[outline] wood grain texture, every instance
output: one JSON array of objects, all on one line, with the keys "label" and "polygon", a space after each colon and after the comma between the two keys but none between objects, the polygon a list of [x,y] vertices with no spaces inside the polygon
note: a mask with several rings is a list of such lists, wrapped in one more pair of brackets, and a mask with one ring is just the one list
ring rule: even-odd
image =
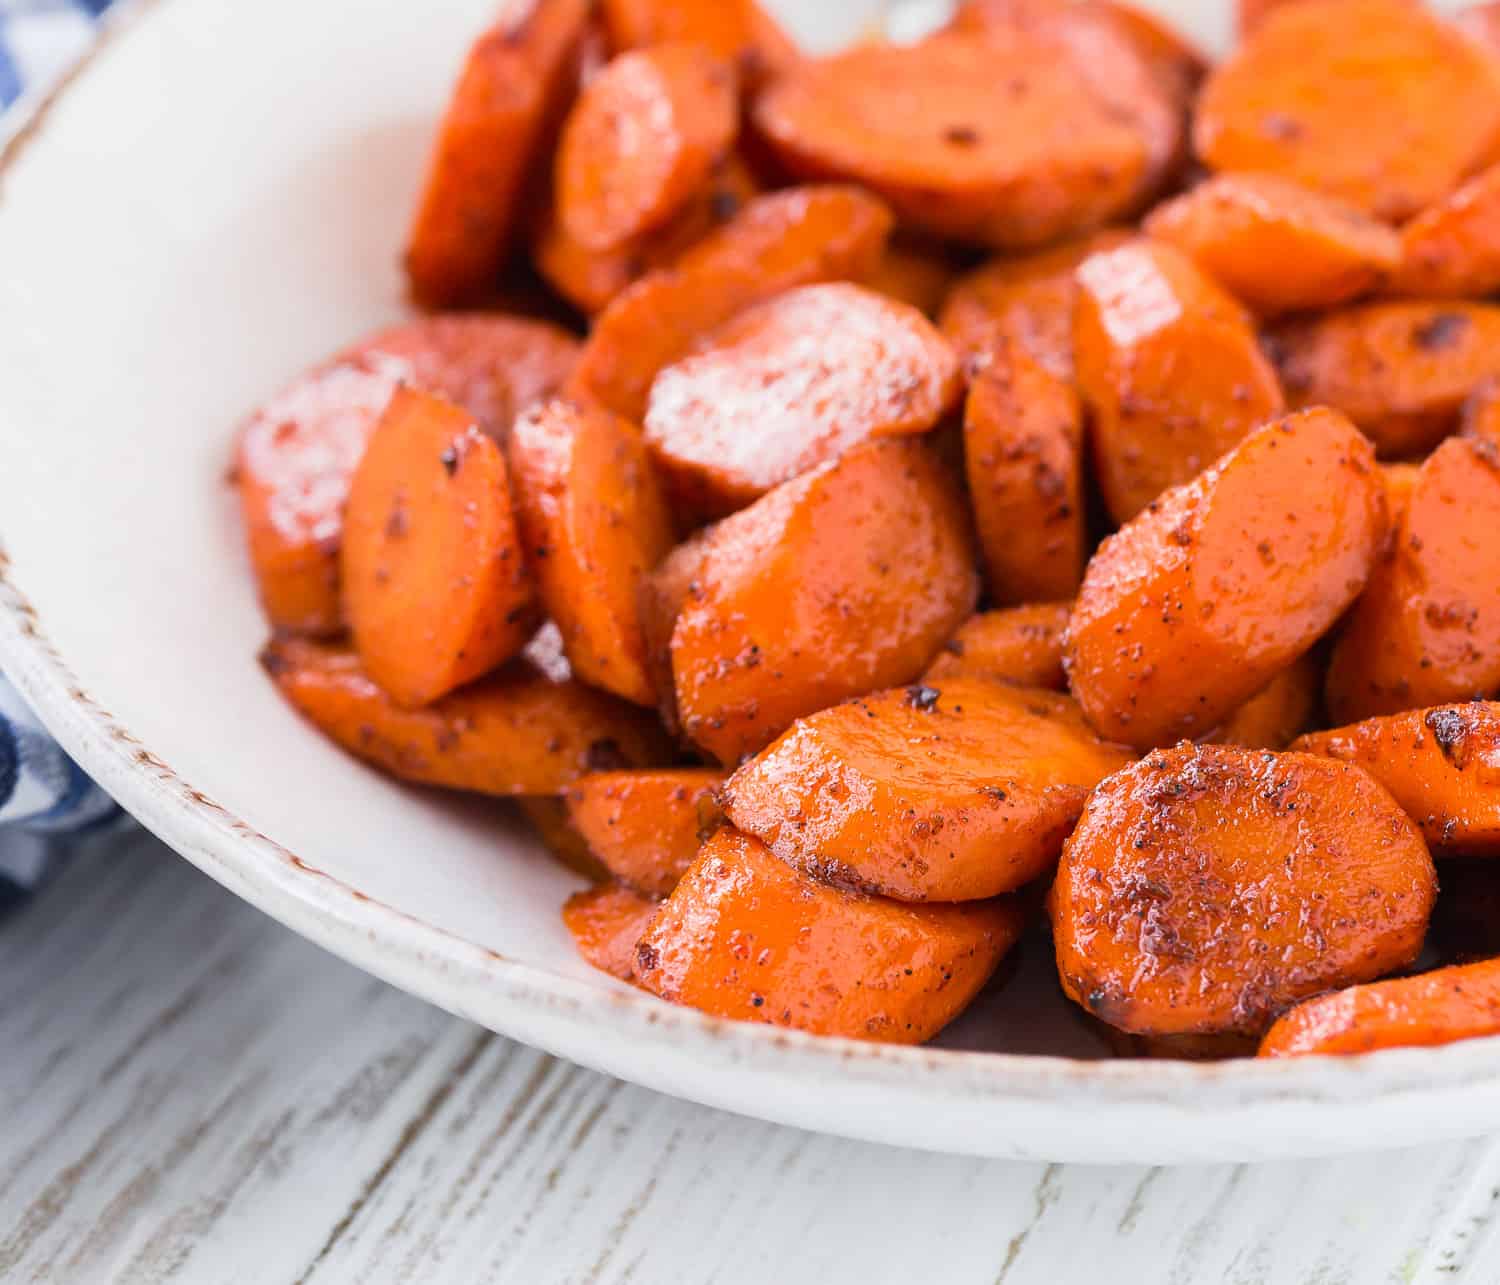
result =
[{"label": "wood grain texture", "polygon": [[0,925],[0,1279],[9,1282],[309,1282],[685,1282],[942,1282],[1023,1285],[1093,1279],[1104,1261],[1117,1279],[1171,1282],[1488,1282],[1500,1277],[1500,1144],[1488,1140],[1320,1162],[1177,1169],[1046,1166],[929,1155],[801,1133],[682,1103],[570,1066],[460,1021],[365,976],[283,930],[144,837],[81,857],[31,910]]}]

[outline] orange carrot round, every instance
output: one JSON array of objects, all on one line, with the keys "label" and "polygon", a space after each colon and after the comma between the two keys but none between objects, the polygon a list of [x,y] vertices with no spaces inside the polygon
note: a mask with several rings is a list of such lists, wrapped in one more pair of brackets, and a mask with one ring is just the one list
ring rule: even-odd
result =
[{"label": "orange carrot round", "polygon": [[1060,691],[1067,689],[1063,665],[1063,635],[1072,607],[1072,602],[1025,605],[981,613],[970,618],[946,644],[923,678],[925,684],[941,686],[941,681],[953,677],[972,677]]},{"label": "orange carrot round", "polygon": [[1278,750],[1285,748],[1309,726],[1318,711],[1324,676],[1322,666],[1312,653],[1303,656],[1281,672],[1212,731],[1199,739],[1204,742],[1240,746],[1244,748]]},{"label": "orange carrot round", "polygon": [[581,778],[569,789],[568,804],[572,821],[598,859],[615,878],[653,897],[669,896],[705,841],[724,819],[716,795],[726,776],[719,770],[702,768],[597,773]]},{"label": "orange carrot round", "polygon": [[1489,167],[1408,222],[1401,230],[1401,262],[1392,284],[1397,293],[1419,297],[1479,297],[1500,290],[1500,164]]},{"label": "orange carrot round", "polygon": [[520,796],[515,799],[518,808],[548,851],[562,865],[592,882],[608,880],[608,871],[594,856],[584,838],[571,824],[565,800],[554,796]]},{"label": "orange carrot round", "polygon": [[691,42],[703,46],[719,58],[737,65],[747,84],[753,88],[798,60],[798,48],[754,0],[601,0],[601,14],[613,48],[618,51],[675,42]]},{"label": "orange carrot round", "polygon": [[605,884],[573,894],[563,906],[562,917],[580,955],[592,966],[622,981],[635,981],[636,947],[660,907],[658,902],[630,888],[617,884]]}]

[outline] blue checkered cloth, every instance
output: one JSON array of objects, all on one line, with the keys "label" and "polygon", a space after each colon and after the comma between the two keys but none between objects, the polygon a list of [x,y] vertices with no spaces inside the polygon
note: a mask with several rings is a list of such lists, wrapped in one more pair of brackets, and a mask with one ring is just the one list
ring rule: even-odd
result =
[{"label": "blue checkered cloth", "polygon": [[[80,836],[121,822],[119,810],[57,746],[9,683],[0,675],[0,914],[12,907],[58,865]],[[96,22],[111,0],[0,0],[0,112],[22,99],[41,94],[89,44]],[[23,101],[17,109],[0,116],[0,141],[14,127],[26,108]]]}]

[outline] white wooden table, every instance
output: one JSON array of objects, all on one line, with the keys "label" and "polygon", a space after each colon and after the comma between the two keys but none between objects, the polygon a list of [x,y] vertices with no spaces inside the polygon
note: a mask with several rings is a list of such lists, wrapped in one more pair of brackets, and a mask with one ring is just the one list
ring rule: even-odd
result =
[{"label": "white wooden table", "polygon": [[1494,1282],[1500,1276],[1500,1144],[1483,1140],[1325,1162],[1189,1169],[1113,1169],[992,1162],[900,1151],[797,1132],[685,1104],[562,1063],[452,1017],[352,969],[284,930],[142,835],[81,858],[31,908],[0,924],[0,1282],[133,1282],[563,1282],[944,1282],[1197,1282]]}]

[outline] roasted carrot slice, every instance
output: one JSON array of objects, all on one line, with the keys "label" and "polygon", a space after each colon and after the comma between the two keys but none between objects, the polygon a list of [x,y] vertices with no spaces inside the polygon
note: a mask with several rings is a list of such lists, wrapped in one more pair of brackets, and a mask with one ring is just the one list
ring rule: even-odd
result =
[{"label": "roasted carrot slice", "polygon": [[910,238],[903,238],[890,244],[874,269],[862,282],[868,289],[912,306],[928,317],[936,317],[954,279],[955,269],[949,256],[937,246]]},{"label": "roasted carrot slice", "polygon": [[1322,667],[1312,654],[1303,656],[1276,676],[1263,688],[1226,718],[1216,729],[1199,739],[1204,742],[1239,746],[1251,749],[1279,750],[1285,748],[1310,725],[1319,707],[1323,677]]},{"label": "roasted carrot slice", "polygon": [[580,955],[592,966],[622,981],[635,981],[635,962],[637,945],[659,908],[658,902],[630,888],[617,884],[606,884],[573,894],[563,906],[562,917]]},{"label": "roasted carrot slice", "polygon": [[676,700],[671,651],[671,642],[678,615],[696,585],[706,551],[709,528],[698,533],[669,553],[652,572],[643,577],[638,589],[638,613],[647,669],[658,698],[658,711],[664,725],[673,736],[680,736],[682,731]]},{"label": "roasted carrot slice", "polygon": [[370,433],[400,382],[434,391],[467,408],[488,434],[502,439],[519,407],[561,385],[577,356],[577,341],[554,326],[512,317],[476,315],[432,317],[378,332],[304,374],[256,410],[240,430],[234,470],[252,563],[266,614],[276,630],[317,635],[336,633],[342,626],[337,558],[349,483]]},{"label": "roasted carrot slice", "polygon": [[570,79],[572,60],[586,29],[590,0],[534,0],[511,8],[506,17],[480,37],[469,54],[440,127],[406,253],[406,270],[414,297],[425,306],[438,307],[472,300],[489,289],[505,262],[521,210],[523,190]]},{"label": "roasted carrot slice", "polygon": [[716,1015],[833,1035],[894,1043],[919,1043],[936,1034],[966,1007],[1020,933],[1022,914],[1008,898],[964,905],[908,905],[823,885],[794,870],[754,839],[726,828],[711,839],[642,935],[634,964],[639,985],[669,1001]]},{"label": "roasted carrot slice", "polygon": [[725,765],[763,747],[797,718],[861,693],[913,680],[976,603],[977,585],[964,505],[952,478],[920,440],[901,438],[867,443],[771,492],[714,527],[705,539],[702,560],[677,617],[670,645],[677,704],[686,735]]},{"label": "roasted carrot slice", "polygon": [[923,677],[923,684],[941,686],[942,682],[955,677],[972,677],[1060,691],[1067,689],[1062,660],[1064,631],[1072,608],[1072,602],[1027,605],[985,612],[971,617],[949,641]]},{"label": "roasted carrot slice", "polygon": [[670,751],[660,730],[645,712],[572,680],[529,652],[494,674],[417,711],[398,707],[365,673],[356,654],[346,647],[282,638],[269,643],[260,656],[262,664],[289,702],[309,721],[347,751],[404,780],[500,796],[560,794],[574,778],[589,772],[665,761]]},{"label": "roasted carrot slice", "polygon": [[1296,406],[1330,405],[1344,412],[1373,439],[1382,457],[1412,456],[1430,449],[1456,426],[1463,401],[1480,381],[1500,373],[1500,306],[1476,303],[1415,301],[1363,304],[1315,318],[1292,321],[1274,329],[1268,339],[1290,402]]},{"label": "roasted carrot slice", "polygon": [[717,56],[738,65],[747,84],[753,88],[797,60],[799,56],[795,44],[753,0],[624,0],[602,0],[602,15],[613,46],[617,51],[676,41],[696,42]]},{"label": "roasted carrot slice", "polygon": [[1401,263],[1392,283],[1396,293],[1421,297],[1479,297],[1500,290],[1500,164],[1488,168],[1412,219],[1401,229]]},{"label": "roasted carrot slice", "polygon": [[1001,606],[1062,599],[1076,592],[1087,556],[1087,530],[1082,477],[1082,408],[1073,387],[1048,371],[1018,343],[1000,340],[972,381],[965,406],[963,424],[966,472],[991,602]]},{"label": "roasted carrot slice", "polygon": [[1194,139],[1198,155],[1212,170],[1274,173],[1348,201],[1378,218],[1399,222],[1440,199],[1489,158],[1500,135],[1500,68],[1468,39],[1426,8],[1399,0],[1307,0],[1268,13],[1242,46],[1207,77],[1197,107]]},{"label": "roasted carrot slice", "polygon": [[1296,742],[1295,749],[1359,764],[1384,785],[1419,826],[1432,849],[1454,855],[1492,855],[1500,851],[1500,706],[1490,702],[1469,702],[1378,717],[1333,730],[1309,734]]},{"label": "roasted carrot slice", "polygon": [[1437,888],[1432,862],[1420,834],[1383,788],[1360,768],[1309,755],[1252,751],[1236,747],[1183,745],[1152,754],[1098,786],[1064,850],[1050,902],[1059,976],[1065,993],[1095,1016],[1125,1031],[1157,1035],[1222,1032],[1260,1034],[1283,1007],[1331,987],[1367,981],[1411,964],[1420,949]]},{"label": "roasted carrot slice", "polygon": [[546,611],[559,627],[573,669],[582,680],[646,706],[657,700],[637,611],[640,581],[672,548],[674,535],[672,519],[638,428],[601,408],[555,398],[535,405],[517,420],[510,440],[509,457],[526,557],[533,567]]},{"label": "roasted carrot slice", "polygon": [[679,212],[729,150],[738,126],[738,102],[733,68],[699,44],[678,42],[627,52],[614,59],[582,90],[563,127],[556,159],[556,194],[560,219],[569,237],[588,249],[605,252],[665,223]]},{"label": "roasted carrot slice", "polygon": [[648,771],[620,771],[594,774],[579,779],[569,790],[568,803],[573,824],[583,836],[595,857],[617,879],[649,895],[662,898],[670,894],[704,842],[723,820],[715,794],[726,778],[719,770],[683,768]]},{"label": "roasted carrot slice", "polygon": [[1145,748],[1208,732],[1313,645],[1360,593],[1379,551],[1385,528],[1386,495],[1369,444],[1344,417],[1333,411],[1309,411],[1266,425],[1194,481],[1171,491],[1102,544],[1089,565],[1068,628],[1065,652],[1071,687],[1092,722],[1105,736]]},{"label": "roasted carrot slice", "polygon": [[1345,721],[1500,693],[1500,554],[1492,535],[1500,521],[1500,452],[1489,442],[1457,438],[1446,442],[1424,463],[1395,522],[1386,556],[1380,559],[1333,650],[1328,677],[1327,704],[1333,719]]},{"label": "roasted carrot slice", "polygon": [[1132,518],[1168,488],[1190,480],[1236,444],[1253,428],[1284,409],[1276,372],[1261,351],[1247,312],[1178,251],[1161,243],[1138,242],[1089,257],[1077,269],[1078,292],[1073,333],[1078,386],[1091,413],[1096,472],[1106,506],[1118,523]]},{"label": "roasted carrot slice", "polygon": [[[1064,38],[1006,27],[983,35],[940,34],[915,45],[863,44],[830,58],[802,63],[775,81],[756,101],[753,120],[783,163],[796,174],[862,182],[888,200],[904,223],[939,236],[1002,248],[1037,246],[1094,227],[1126,212],[1149,184],[1157,143],[1139,117],[1160,104],[1137,58],[1145,102],[1139,115],[1123,109],[1107,76],[1091,76]],[[1136,56],[1123,41],[1117,50],[1126,60]]]},{"label": "roasted carrot slice", "polygon": [[1268,1031],[1259,1047],[1259,1056],[1352,1055],[1399,1047],[1426,1047],[1500,1034],[1500,959],[1438,969],[1421,975],[1356,986],[1306,1001],[1281,1017]]},{"label": "roasted carrot slice", "polygon": [[967,363],[990,352],[999,336],[1022,344],[1036,360],[1057,377],[1072,381],[1074,374],[1072,327],[1077,290],[1074,271],[1091,254],[1119,247],[1133,237],[1126,229],[1107,228],[1047,250],[1028,255],[997,257],[959,280],[950,292],[941,311],[940,327]]},{"label": "roasted carrot slice", "polygon": [[540,797],[517,797],[516,803],[550,853],[563,865],[593,882],[608,880],[608,871],[593,855],[587,842],[571,823],[565,801],[557,796]]},{"label": "roasted carrot slice", "polygon": [[823,880],[908,901],[969,901],[1006,893],[1050,872],[1092,786],[1135,758],[1128,750],[1100,741],[1070,697],[978,678],[953,678],[940,688],[921,685],[873,694],[798,720],[781,738],[737,770],[722,789],[723,808],[735,827],[758,838],[782,859]]},{"label": "roasted carrot slice", "polygon": [[1353,205],[1271,174],[1227,174],[1211,178],[1189,192],[1157,207],[1142,225],[1150,237],[1170,243],[1194,260],[1203,271],[1261,316],[1339,305],[1376,289],[1401,261],[1401,237]]},{"label": "roasted carrot slice", "polygon": [[752,200],[736,217],[684,254],[673,269],[651,273],[617,296],[596,320],[571,381],[572,388],[637,423],[644,417],[650,385],[659,371],[692,351],[700,337],[741,311],[794,287],[826,280],[863,279],[880,259],[892,222],[889,211],[876,199],[853,187],[797,187]]},{"label": "roasted carrot slice", "polygon": [[956,355],[930,322],[915,309],[850,283],[799,287],[746,311],[705,337],[699,351],[662,370],[653,383],[645,419],[645,436],[678,504],[690,511],[717,517],[741,508],[773,488],[870,437],[926,432],[956,403],[962,388]]}]

